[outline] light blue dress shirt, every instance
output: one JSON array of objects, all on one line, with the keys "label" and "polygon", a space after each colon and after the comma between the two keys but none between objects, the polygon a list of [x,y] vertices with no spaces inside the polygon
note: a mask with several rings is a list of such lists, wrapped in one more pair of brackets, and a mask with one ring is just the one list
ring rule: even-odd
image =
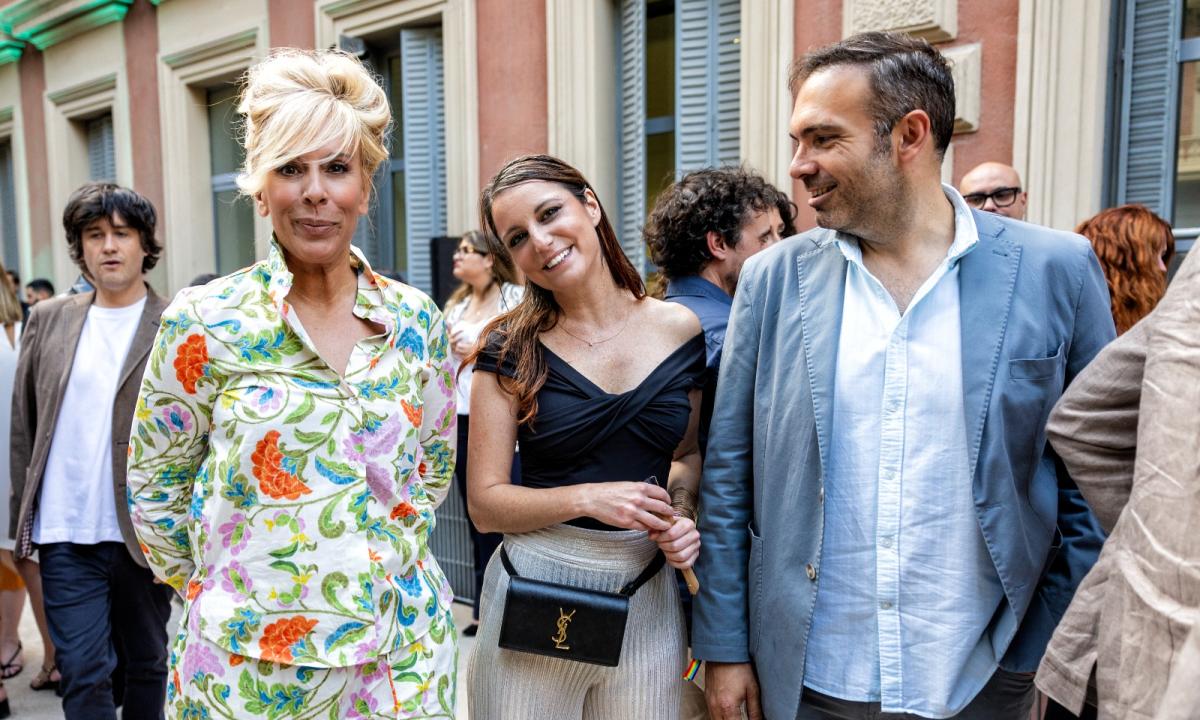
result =
[{"label": "light blue dress shirt", "polygon": [[888,292],[864,265],[858,242],[838,240],[848,263],[834,385],[831,455],[826,475],[822,564],[804,674],[805,687],[845,700],[880,702],[882,711],[942,718],[956,714],[974,698],[998,667],[986,630],[1005,596],[974,510],[963,400],[958,261],[979,243],[974,220],[958,192],[944,186],[955,211],[955,236],[944,260],[919,289],[902,315]]}]

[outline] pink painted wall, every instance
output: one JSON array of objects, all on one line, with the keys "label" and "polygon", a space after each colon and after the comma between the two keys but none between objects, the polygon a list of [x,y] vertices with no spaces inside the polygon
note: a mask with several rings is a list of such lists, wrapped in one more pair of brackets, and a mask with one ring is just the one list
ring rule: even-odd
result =
[{"label": "pink painted wall", "polygon": [[[155,6],[148,0],[135,0],[123,22],[126,70],[130,100],[129,109],[131,138],[133,138],[133,187],[153,203],[159,214],[159,239],[165,242],[161,229],[165,227],[164,210],[163,167],[157,77],[158,30]],[[166,243],[165,252],[170,252],[170,246]]]},{"label": "pink painted wall", "polygon": [[271,47],[286,47],[313,48],[315,43],[315,12],[311,3],[301,3],[294,0],[268,0],[268,39]]},{"label": "pink painted wall", "polygon": [[546,152],[548,147],[547,57],[545,0],[479,0],[476,9],[479,107],[480,181],[485,184],[508,159],[521,154]]},{"label": "pink painted wall", "polygon": [[[977,164],[989,160],[1011,163],[1013,147],[1013,111],[1014,107],[1019,0],[994,0],[988,3],[959,1],[958,6],[958,33],[953,40],[937,45],[942,48],[979,42],[982,47],[980,124],[977,132],[954,135],[954,182]],[[808,49],[838,41],[842,31],[842,0],[797,0],[795,6],[795,48],[797,58]],[[801,184],[793,183],[793,197],[800,207],[797,228],[808,228],[814,225],[813,215],[805,205],[808,195]]]},{"label": "pink painted wall", "polygon": [[[31,236],[32,266],[34,273],[52,273],[51,247],[54,242],[59,241],[61,234],[51,222],[49,202],[49,188],[47,144],[43,98],[46,88],[44,72],[44,59],[42,53],[31,46],[27,46],[18,63],[18,70],[21,99],[22,123],[29,201],[28,211]],[[23,282],[33,278],[28,276]]]}]

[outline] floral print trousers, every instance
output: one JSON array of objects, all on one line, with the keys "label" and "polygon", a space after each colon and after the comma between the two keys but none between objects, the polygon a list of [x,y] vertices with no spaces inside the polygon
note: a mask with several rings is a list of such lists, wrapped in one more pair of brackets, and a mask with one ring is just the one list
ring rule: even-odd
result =
[{"label": "floral print trousers", "polygon": [[167,720],[203,720],[257,718],[303,720],[395,720],[415,718],[442,718],[451,720],[455,717],[457,634],[449,611],[435,621],[428,634],[384,659],[355,666],[328,668],[281,664],[233,654],[188,629],[184,622],[171,651],[166,713]]}]

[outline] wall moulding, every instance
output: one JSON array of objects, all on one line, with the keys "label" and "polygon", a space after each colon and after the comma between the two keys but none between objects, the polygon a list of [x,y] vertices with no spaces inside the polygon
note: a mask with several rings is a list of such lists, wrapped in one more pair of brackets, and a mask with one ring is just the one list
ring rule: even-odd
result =
[{"label": "wall moulding", "polygon": [[843,0],[843,37],[870,31],[891,31],[902,32],[925,38],[931,42],[939,42],[954,39],[957,34],[957,0]]},{"label": "wall moulding", "polygon": [[160,58],[164,64],[173,70],[194,74],[211,72],[210,67],[215,59],[217,65],[225,64],[247,66],[256,57],[259,32],[257,27],[246,30],[176,52],[164,55]]},{"label": "wall moulding", "polygon": [[1013,164],[1020,174],[1029,198],[1027,221],[1068,231],[1103,207],[1104,148],[1108,74],[1109,24],[1112,0],[1021,0],[1019,10],[1016,89],[1014,111]]},{"label": "wall moulding", "polygon": [[16,62],[20,59],[26,45],[24,42],[13,38],[0,38],[0,65]]},{"label": "wall moulding", "polygon": [[425,20],[436,18],[444,12],[451,3],[446,0],[403,0],[399,2],[392,0],[334,0],[317,3],[317,47],[336,47],[339,35],[359,36],[412,24]]},{"label": "wall moulding", "polygon": [[63,117],[73,120],[88,119],[114,106],[116,93],[117,77],[114,72],[104,76],[53,92],[47,93],[46,97],[58,110]]},{"label": "wall moulding", "polygon": [[0,26],[12,37],[29,43],[42,50],[97,27],[123,20],[134,0],[22,0],[0,11]]},{"label": "wall moulding", "polygon": [[980,117],[982,48],[980,42],[971,44],[941,49],[942,54],[950,61],[954,81],[956,101],[954,132],[959,133],[973,132],[979,129]]}]

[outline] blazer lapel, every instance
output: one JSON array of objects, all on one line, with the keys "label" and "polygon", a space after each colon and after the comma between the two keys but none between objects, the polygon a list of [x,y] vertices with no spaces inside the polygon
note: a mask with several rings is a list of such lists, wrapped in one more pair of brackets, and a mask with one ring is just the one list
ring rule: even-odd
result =
[{"label": "blazer lapel", "polygon": [[1004,226],[987,212],[973,212],[979,235],[979,245],[961,259],[960,266],[960,319],[963,398],[968,444],[970,477],[975,477],[986,414],[994,385],[1011,305],[1021,252],[1020,246],[1002,238]]},{"label": "blazer lapel", "polygon": [[160,325],[161,315],[167,303],[157,295],[147,285],[147,298],[139,322],[123,365],[117,387],[119,392],[135,368],[139,366],[150,350]]},{"label": "blazer lapel", "polygon": [[802,338],[823,472],[828,466],[833,404],[834,380],[845,287],[846,258],[836,247],[832,247],[836,237],[835,233],[829,232],[813,241],[815,248],[797,257]]}]

